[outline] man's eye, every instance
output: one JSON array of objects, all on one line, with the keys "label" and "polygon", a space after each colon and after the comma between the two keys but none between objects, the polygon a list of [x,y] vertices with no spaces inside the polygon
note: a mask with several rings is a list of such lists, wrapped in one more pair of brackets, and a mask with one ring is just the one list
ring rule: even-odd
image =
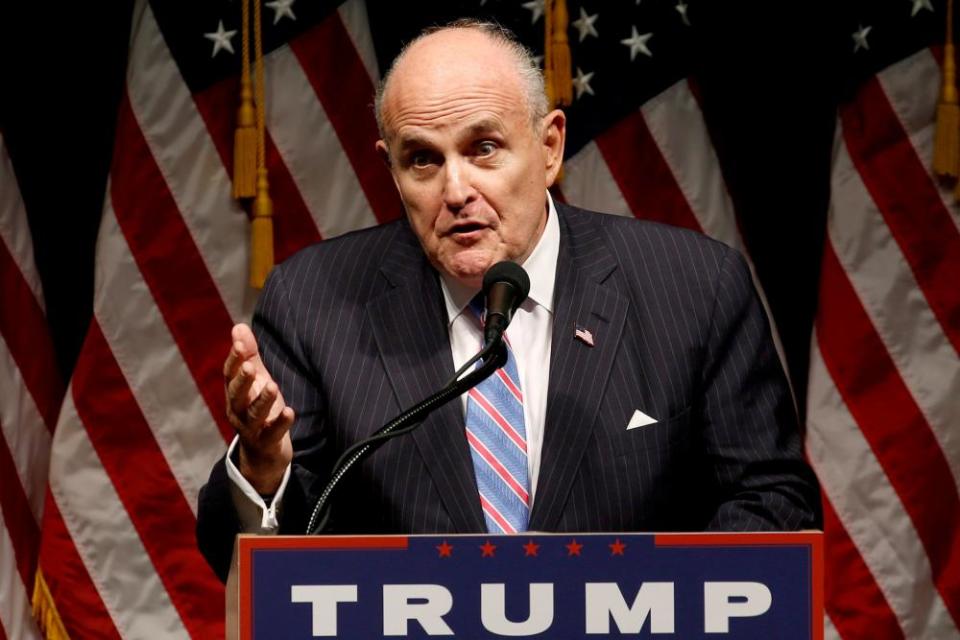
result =
[{"label": "man's eye", "polygon": [[423,168],[431,164],[431,158],[429,153],[423,152],[419,152],[410,156],[410,164],[415,167],[419,168]]},{"label": "man's eye", "polygon": [[478,144],[476,148],[478,156],[487,156],[491,155],[496,152],[498,146],[494,143],[489,141],[485,141]]}]

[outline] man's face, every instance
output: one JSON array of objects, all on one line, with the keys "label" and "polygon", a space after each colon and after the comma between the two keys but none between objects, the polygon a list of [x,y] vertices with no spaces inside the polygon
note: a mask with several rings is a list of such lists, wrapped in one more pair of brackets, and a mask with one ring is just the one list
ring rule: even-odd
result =
[{"label": "man's face", "polygon": [[556,110],[534,127],[516,65],[508,51],[479,32],[461,29],[434,33],[412,47],[394,71],[382,106],[386,140],[378,142],[378,149],[388,162],[412,227],[432,264],[468,286],[479,287],[486,269],[505,258],[522,263],[534,249],[546,222],[546,188],[555,180],[563,154],[564,115]]}]

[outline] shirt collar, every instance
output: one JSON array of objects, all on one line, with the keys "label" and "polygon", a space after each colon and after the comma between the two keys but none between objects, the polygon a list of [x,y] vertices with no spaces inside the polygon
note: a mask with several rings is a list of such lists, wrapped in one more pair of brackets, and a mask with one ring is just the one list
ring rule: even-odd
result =
[{"label": "shirt collar", "polygon": [[[551,195],[547,192],[548,215],[544,230],[532,253],[522,264],[529,276],[531,283],[529,295],[522,307],[527,308],[538,304],[552,314],[553,307],[554,289],[560,239],[560,231],[556,208]],[[441,286],[448,317],[448,326],[455,320],[476,294],[477,290],[466,286],[441,271]]]}]

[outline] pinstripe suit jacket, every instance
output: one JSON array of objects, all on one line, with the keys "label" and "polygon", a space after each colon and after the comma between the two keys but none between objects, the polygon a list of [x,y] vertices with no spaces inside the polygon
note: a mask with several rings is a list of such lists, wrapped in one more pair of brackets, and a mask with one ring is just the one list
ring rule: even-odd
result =
[{"label": "pinstripe suit jacket", "polygon": [[[539,483],[530,518],[531,531],[605,531],[750,530],[812,528],[821,525],[817,484],[803,458],[801,440],[788,389],[746,263],[737,252],[702,235],[657,224],[579,210],[558,203],[561,238],[557,270],[547,410]],[[281,533],[300,533],[338,453],[446,383],[453,369],[440,282],[405,220],[311,246],[273,270],[254,316],[254,327],[266,364],[298,416],[292,431],[295,453],[293,471],[281,509]],[[411,435],[395,439],[354,471],[334,497],[334,525],[340,532],[479,532],[485,530],[459,403],[451,401]],[[198,540],[202,551],[221,576],[225,576],[233,538],[239,527],[222,459],[199,496]],[[636,409],[658,419],[657,423],[630,430],[625,428]],[[595,347],[573,339],[575,322],[592,331]]]}]

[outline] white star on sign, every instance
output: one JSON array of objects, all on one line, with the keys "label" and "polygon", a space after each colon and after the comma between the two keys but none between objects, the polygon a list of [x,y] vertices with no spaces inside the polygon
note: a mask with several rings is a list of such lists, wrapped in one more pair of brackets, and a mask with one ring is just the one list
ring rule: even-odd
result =
[{"label": "white star on sign", "polygon": [[911,13],[911,17],[916,16],[918,12],[922,9],[926,9],[934,13],[934,9],[930,1],[931,0],[910,0],[913,5]]},{"label": "white star on sign", "polygon": [[582,7],[580,7],[580,18],[571,23],[576,27],[579,32],[579,41],[581,42],[589,35],[596,37],[598,37],[598,33],[594,25],[598,18],[598,14],[588,15]]},{"label": "white star on sign", "polygon": [[591,95],[595,95],[592,88],[589,84],[595,72],[584,74],[582,70],[577,66],[577,76],[571,80],[576,92],[578,100],[585,92]]},{"label": "white star on sign", "polygon": [[691,26],[689,19],[687,14],[688,6],[683,0],[679,0],[676,6],[675,5],[675,10],[680,14],[683,22],[687,26]]},{"label": "white star on sign", "polygon": [[858,30],[851,35],[855,43],[854,53],[858,52],[860,49],[869,50],[869,45],[867,41],[867,36],[873,27],[871,26],[864,27],[860,25]]},{"label": "white star on sign", "polygon": [[521,5],[532,12],[531,23],[532,24],[536,23],[543,14],[545,7],[545,0],[532,0]]},{"label": "white star on sign", "polygon": [[296,0],[274,0],[264,4],[275,11],[273,24],[275,25],[284,17],[288,17],[295,22],[296,18],[292,10],[292,5]]},{"label": "white star on sign", "polygon": [[203,35],[214,43],[211,57],[215,57],[221,50],[226,50],[231,54],[235,54],[231,40],[238,32],[235,30],[226,31],[221,19],[218,24],[218,28],[216,32],[206,33]]},{"label": "white star on sign", "polygon": [[631,62],[635,59],[636,54],[640,52],[644,53],[647,57],[652,57],[652,53],[649,49],[646,44],[652,36],[652,33],[638,34],[636,27],[633,25],[631,37],[620,41],[621,43],[630,48]]}]

